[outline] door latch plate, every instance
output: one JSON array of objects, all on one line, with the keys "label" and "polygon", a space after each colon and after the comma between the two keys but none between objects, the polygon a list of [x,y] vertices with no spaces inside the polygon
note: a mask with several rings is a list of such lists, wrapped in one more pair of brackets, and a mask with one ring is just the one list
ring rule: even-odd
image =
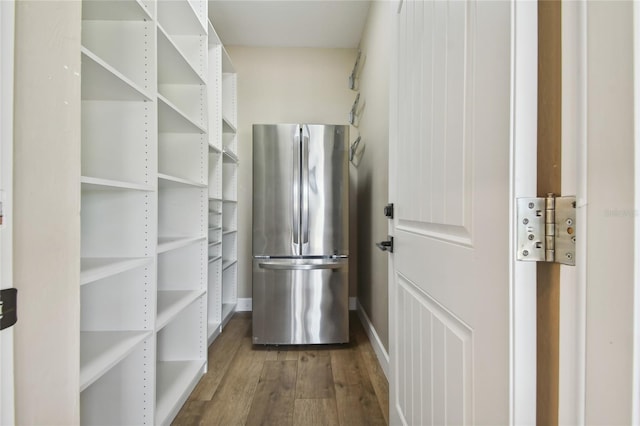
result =
[{"label": "door latch plate", "polygon": [[0,330],[13,326],[17,321],[17,289],[13,288],[6,289],[0,290]]},{"label": "door latch plate", "polygon": [[388,204],[384,207],[384,214],[387,218],[392,219],[394,218],[394,204],[392,203]]}]

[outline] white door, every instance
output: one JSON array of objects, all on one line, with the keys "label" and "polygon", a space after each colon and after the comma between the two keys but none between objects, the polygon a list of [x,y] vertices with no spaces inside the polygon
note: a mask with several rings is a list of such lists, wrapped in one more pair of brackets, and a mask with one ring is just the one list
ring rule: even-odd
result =
[{"label": "white door", "polygon": [[392,424],[535,424],[535,265],[513,261],[514,197],[535,195],[537,71],[537,13],[536,2],[408,1],[396,5],[396,66],[391,68],[390,197],[396,208],[390,231],[394,238],[394,253],[390,257],[390,411]]},{"label": "white door", "polygon": [[[12,158],[13,135],[12,128],[13,116],[12,112],[13,104],[13,56],[14,4],[13,0],[0,1],[0,167],[0,199],[3,219],[0,225],[0,289],[13,288],[12,271],[12,229],[11,225],[12,177]],[[14,425],[14,389],[13,366],[13,327],[0,331],[0,425]]]}]

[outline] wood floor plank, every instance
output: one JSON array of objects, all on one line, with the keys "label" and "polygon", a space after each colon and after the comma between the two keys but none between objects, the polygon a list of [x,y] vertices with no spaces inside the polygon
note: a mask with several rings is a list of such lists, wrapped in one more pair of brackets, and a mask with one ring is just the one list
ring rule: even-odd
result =
[{"label": "wood floor plank", "polygon": [[296,399],[315,398],[334,398],[335,396],[331,366],[331,359],[329,351],[307,350],[299,352],[298,365],[298,371],[296,387]]},{"label": "wood floor plank", "polygon": [[388,384],[367,336],[356,317],[352,316],[350,327],[350,343],[340,345],[306,345],[252,346],[251,316],[236,314],[209,350],[209,369],[174,421],[173,425],[243,425],[247,424],[300,425],[380,425],[388,423]]},{"label": "wood floor plank", "polygon": [[187,401],[183,406],[178,414],[172,423],[171,422],[172,426],[189,426],[196,425],[200,424],[202,417],[204,411],[206,406],[206,401],[197,401]]},{"label": "wood floor plank", "polygon": [[267,346],[268,350],[267,359],[269,361],[297,361],[299,356],[298,354],[301,349],[302,348],[290,345],[282,345],[280,346]]},{"label": "wood floor plank", "polygon": [[202,423],[208,425],[238,425],[245,424],[255,391],[266,357],[266,351],[259,351],[253,350],[252,340],[249,336],[243,338],[239,349],[229,368],[212,399],[207,405],[202,417]]},{"label": "wood floor plank", "polygon": [[389,422],[389,385],[386,376],[379,363],[370,341],[362,325],[358,320],[353,328],[358,347],[365,367],[367,371],[379,403],[383,415],[387,423]]},{"label": "wood floor plank", "polygon": [[383,414],[378,398],[372,385],[368,370],[364,364],[361,352],[356,338],[353,345],[347,349],[331,351],[332,370],[335,386],[337,408],[340,424],[357,425],[380,425],[388,423]]},{"label": "wood floor plank", "polygon": [[207,373],[201,379],[189,398],[189,401],[204,401],[211,400],[228,369],[230,364],[238,350],[242,341],[242,337],[247,335],[250,330],[250,319],[234,316],[229,322],[221,334],[213,343],[209,349],[209,357]]},{"label": "wood floor plank", "polygon": [[297,371],[298,364],[297,361],[265,361],[264,365],[253,399],[246,423],[248,425],[264,425],[285,426],[293,424],[294,401]]},{"label": "wood floor plank", "polygon": [[362,383],[362,376],[369,374],[365,371],[363,371],[364,366],[359,362],[354,361],[356,360],[360,360],[360,355],[356,349],[352,348],[340,350],[335,350],[331,352],[331,362],[333,377],[335,381],[347,385]]},{"label": "wood floor plank", "polygon": [[301,426],[338,426],[339,424],[336,403],[335,399],[296,399],[294,407],[293,424]]},{"label": "wood floor plank", "polygon": [[371,386],[367,387],[360,384],[350,385],[346,385],[342,383],[336,383],[336,402],[339,421],[341,425],[360,426],[386,425],[387,423],[382,415],[378,402]]}]

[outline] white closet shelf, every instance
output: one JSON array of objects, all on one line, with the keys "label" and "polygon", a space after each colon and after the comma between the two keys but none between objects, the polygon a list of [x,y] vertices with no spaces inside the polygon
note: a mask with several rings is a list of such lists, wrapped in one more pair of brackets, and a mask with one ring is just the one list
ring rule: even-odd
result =
[{"label": "white closet shelf", "polygon": [[215,227],[211,227],[207,230],[212,231],[220,230],[223,228],[220,226],[213,226]]},{"label": "white closet shelf", "polygon": [[236,154],[231,151],[225,149],[224,151],[223,149],[223,162],[226,163],[238,163],[238,158]]},{"label": "white closet shelf", "polygon": [[221,329],[221,323],[219,322],[208,322],[208,343],[210,346],[212,342],[220,335]]},{"label": "white closet shelf", "polygon": [[81,392],[93,383],[134,350],[136,346],[152,335],[152,331],[81,331],[80,336],[80,361],[81,365],[80,370],[80,390]]},{"label": "white closet shelf", "polygon": [[216,261],[221,259],[222,257],[220,254],[219,256],[211,257],[208,259],[208,263],[212,263]]},{"label": "white closet shelf", "polygon": [[227,235],[230,234],[235,233],[238,231],[235,229],[223,229],[223,235]]},{"label": "white closet shelf", "polygon": [[215,210],[211,210],[210,208],[209,212],[210,214],[217,215],[221,215],[222,213],[222,212]]},{"label": "white closet shelf", "polygon": [[82,190],[98,191],[121,190],[153,191],[154,190],[153,186],[128,182],[109,179],[98,178],[85,176],[81,176]]},{"label": "white closet shelf", "polygon": [[174,42],[169,34],[158,24],[157,38],[158,48],[158,84],[185,84],[202,85],[206,84],[203,78],[195,69],[178,46]]},{"label": "white closet shelf", "polygon": [[205,360],[191,360],[187,361],[161,361],[157,362],[156,375],[157,373],[156,400],[156,409],[155,424],[168,424],[174,417],[200,378],[203,368],[205,364]]},{"label": "white closet shelf", "polygon": [[236,132],[236,128],[231,122],[228,118],[224,117],[222,118],[223,126],[223,133],[231,133],[235,134]]},{"label": "white closet shelf", "polygon": [[222,42],[220,38],[214,28],[210,20],[209,19],[207,23],[208,29],[208,42],[209,46],[217,46],[222,44]]},{"label": "white closet shelf", "polygon": [[189,0],[160,0],[157,2],[158,14],[158,21],[165,27],[169,34],[180,35],[207,35],[207,29],[204,22],[199,18],[197,12]]},{"label": "white closet shelf", "polygon": [[214,153],[218,154],[222,152],[222,149],[213,145],[214,144],[209,143],[209,151],[210,153]]},{"label": "white closet shelf", "polygon": [[225,270],[232,266],[233,265],[237,263],[237,260],[225,260],[223,259],[222,269]]},{"label": "white closet shelf", "polygon": [[235,70],[229,55],[224,45],[222,47],[222,58],[221,71],[224,73],[235,73]]},{"label": "white closet shelf", "polygon": [[224,202],[222,203],[237,203],[237,200],[225,199],[221,200]]},{"label": "white closet shelf", "polygon": [[216,197],[209,197],[209,201],[222,202],[223,200],[222,198]]},{"label": "white closet shelf", "polygon": [[221,244],[221,241],[215,241],[208,244],[209,247],[213,247]]},{"label": "white closet shelf", "polygon": [[141,266],[150,264],[153,258],[109,258],[87,257],[82,257],[81,260],[80,286],[86,284],[124,272],[134,269]]},{"label": "white closet shelf", "polygon": [[205,184],[187,179],[177,177],[159,173],[158,176],[158,183],[160,188],[167,188],[178,187],[191,186],[199,188],[205,188],[208,186]]},{"label": "white closet shelf", "polygon": [[118,1],[106,0],[84,0],[82,7],[82,20],[102,20],[125,21],[133,21],[152,20],[152,19],[145,5],[139,0],[122,0]]},{"label": "white closet shelf", "polygon": [[158,94],[158,122],[159,132],[170,133],[195,133],[202,134],[206,133],[206,129],[189,118],[172,103],[162,95]]},{"label": "white closet shelf", "polygon": [[183,247],[187,246],[194,243],[204,240],[206,240],[207,236],[203,236],[199,237],[158,237],[158,243],[157,252],[158,254],[162,253]]},{"label": "white closet shelf", "polygon": [[236,303],[223,303],[222,306],[222,326],[224,327],[228,322],[231,318],[236,308]]},{"label": "white closet shelf", "polygon": [[204,294],[205,294],[205,290],[191,290],[187,291],[169,290],[157,292],[157,308],[156,331],[159,331],[188,306]]},{"label": "white closet shelf", "polygon": [[81,94],[82,100],[136,101],[152,101],[152,97],[147,93],[145,89],[135,83],[85,47],[81,47],[82,75],[82,83]]}]

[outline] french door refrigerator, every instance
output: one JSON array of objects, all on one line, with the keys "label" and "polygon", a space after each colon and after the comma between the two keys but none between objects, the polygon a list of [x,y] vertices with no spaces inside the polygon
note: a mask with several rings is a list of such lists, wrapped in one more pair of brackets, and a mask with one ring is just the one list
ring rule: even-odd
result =
[{"label": "french door refrigerator", "polygon": [[349,203],[348,126],[307,124],[254,124],[253,129],[253,343],[258,344],[319,344],[348,342],[348,264],[349,256],[348,237]]}]

